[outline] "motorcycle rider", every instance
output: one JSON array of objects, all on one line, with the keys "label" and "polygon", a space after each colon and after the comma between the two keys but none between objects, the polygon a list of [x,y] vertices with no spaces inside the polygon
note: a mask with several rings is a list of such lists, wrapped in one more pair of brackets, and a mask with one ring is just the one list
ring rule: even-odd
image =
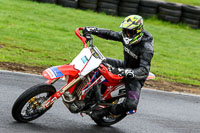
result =
[{"label": "motorcycle rider", "polygon": [[95,111],[90,116],[96,119],[100,119],[104,116],[111,114],[109,113],[116,115],[129,111],[133,110],[137,110],[137,106],[139,101],[141,89],[142,88],[150,70],[151,61],[154,53],[153,46],[153,39],[152,35],[148,32],[144,30],[143,26],[144,24],[143,19],[141,16],[137,15],[130,15],[123,20],[120,26],[122,30],[121,32],[116,32],[111,30],[94,27],[84,27],[83,32],[84,35],[88,34],[92,34],[102,38],[122,42],[124,51],[123,53],[124,55],[124,61],[118,60],[119,59],[106,58],[106,62],[116,68],[112,70],[112,73],[117,74],[123,75],[124,77],[124,81],[127,94],[127,100],[124,102],[120,104],[113,105],[112,107],[105,108],[101,110]]}]

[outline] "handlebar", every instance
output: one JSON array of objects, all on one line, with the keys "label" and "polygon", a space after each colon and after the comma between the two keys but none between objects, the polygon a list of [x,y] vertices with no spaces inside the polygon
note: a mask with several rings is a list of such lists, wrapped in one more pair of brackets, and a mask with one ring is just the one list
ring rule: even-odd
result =
[{"label": "handlebar", "polygon": [[84,30],[82,29],[84,28],[80,27],[75,30],[75,34],[79,37],[82,42],[84,46],[84,48],[87,48],[87,44],[86,43],[87,39],[85,37],[81,36],[80,31],[80,30]]},{"label": "handlebar", "polygon": [[96,46],[93,46],[93,39],[91,35],[87,35],[86,37],[82,36],[81,37],[80,30],[84,30],[82,29],[84,28],[80,27],[75,30],[75,34],[79,37],[82,42],[84,46],[84,48],[87,48],[87,43],[85,42],[89,41],[90,43],[90,45],[94,51],[98,56],[101,60],[105,60],[106,59],[103,55],[98,49]]}]

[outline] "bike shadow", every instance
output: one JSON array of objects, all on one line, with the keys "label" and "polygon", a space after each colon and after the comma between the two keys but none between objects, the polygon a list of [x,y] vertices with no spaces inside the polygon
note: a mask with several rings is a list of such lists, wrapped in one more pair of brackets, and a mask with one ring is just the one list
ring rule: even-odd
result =
[{"label": "bike shadow", "polygon": [[31,123],[24,123],[14,122],[12,123],[11,124],[12,128],[14,128],[16,132],[17,131],[21,132],[36,133],[34,132],[41,133],[39,132],[44,133],[112,133],[110,132],[119,133],[125,133],[125,131],[124,131],[119,128],[114,126],[106,127],[102,127],[95,124],[87,124],[89,125],[78,123],[72,122],[69,124],[68,122],[64,123],[55,123],[54,125],[46,123],[35,123],[29,122]]}]

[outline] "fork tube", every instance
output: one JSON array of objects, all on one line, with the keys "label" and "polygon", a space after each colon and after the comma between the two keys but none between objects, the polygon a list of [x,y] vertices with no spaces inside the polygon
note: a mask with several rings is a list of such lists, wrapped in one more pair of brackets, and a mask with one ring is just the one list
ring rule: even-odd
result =
[{"label": "fork tube", "polygon": [[73,86],[74,85],[79,82],[82,78],[81,76],[79,77],[76,79],[75,79],[61,89],[60,90],[61,93],[63,93]]},{"label": "fork tube", "polygon": [[49,98],[41,104],[41,106],[44,110],[45,109],[47,108],[51,105],[58,99],[62,96],[62,94],[74,85],[80,81],[83,77],[82,76],[78,77],[78,78],[73,80],[68,84],[55,93]]},{"label": "fork tube", "polygon": [[53,79],[55,80],[52,80],[50,84],[54,84],[58,79]]},{"label": "fork tube", "polygon": [[93,49],[97,54],[101,60],[105,60],[106,59],[96,46],[94,46]]}]

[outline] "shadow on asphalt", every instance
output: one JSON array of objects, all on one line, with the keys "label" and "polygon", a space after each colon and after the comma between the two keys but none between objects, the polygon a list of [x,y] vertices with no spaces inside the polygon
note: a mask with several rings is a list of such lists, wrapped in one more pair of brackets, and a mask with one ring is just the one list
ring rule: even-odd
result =
[{"label": "shadow on asphalt", "polygon": [[[101,127],[93,124],[92,126],[91,124],[85,125],[79,125],[75,124],[73,127],[69,127],[69,126],[62,125],[62,127],[58,127],[59,124],[57,125],[55,122],[54,126],[50,125],[49,126],[41,124],[42,123],[26,123],[12,122],[9,127],[11,127],[15,129],[17,131],[21,130],[20,133],[27,132],[31,133],[33,132],[42,133],[46,132],[51,133],[125,133],[125,131],[123,131],[117,127],[112,126],[108,127]],[[67,125],[67,123],[65,124]]]}]

